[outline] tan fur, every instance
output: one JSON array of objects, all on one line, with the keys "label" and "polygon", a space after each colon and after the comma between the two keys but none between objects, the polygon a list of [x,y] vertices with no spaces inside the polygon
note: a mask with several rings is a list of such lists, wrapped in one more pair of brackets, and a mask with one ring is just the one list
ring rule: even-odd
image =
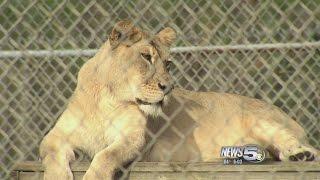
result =
[{"label": "tan fur", "polygon": [[164,130],[162,134],[158,139],[150,152],[145,159],[147,161],[190,161],[192,162],[211,161],[220,157],[220,151],[222,146],[227,146],[253,144],[259,145],[267,149],[271,148],[280,152],[277,158],[284,161],[288,161],[290,156],[307,151],[314,155],[317,160],[319,157],[319,151],[310,146],[307,140],[306,134],[301,126],[278,108],[259,100],[233,94],[210,92],[194,92],[181,89],[174,89],[168,105],[163,108],[164,113],[173,119],[168,127],[163,124],[169,123],[161,117],[148,122],[150,128],[155,134]]},{"label": "tan fur", "polygon": [[[40,152],[45,168],[44,179],[70,179],[74,178],[68,164],[74,159],[73,149],[81,149],[93,157],[91,164],[84,177],[85,180],[100,179],[112,179],[115,169],[124,163],[139,155],[139,151],[145,144],[146,127],[160,138],[155,141],[147,139],[148,143],[155,143],[150,152],[146,155],[145,160],[150,161],[210,161],[218,157],[221,146],[235,145],[258,144],[264,147],[272,147],[280,152],[279,156],[280,160],[287,160],[291,156],[301,152],[308,151],[318,156],[318,151],[308,145],[305,132],[296,122],[278,108],[258,100],[236,95],[211,92],[194,92],[176,88],[172,91],[172,80],[164,65],[169,56],[169,47],[175,39],[175,32],[170,28],[166,28],[154,36],[142,31],[131,23],[127,21],[121,21],[115,25],[107,42],[103,44],[98,53],[86,63],[79,72],[77,86],[67,108],[63,113],[52,130],[46,135],[41,143]],[[163,113],[170,118],[164,119],[158,115]]]},{"label": "tan fur", "polygon": [[[175,37],[175,33],[172,29],[168,28],[154,36],[142,31],[138,28],[128,21],[121,21],[115,25],[107,42],[103,44],[99,51],[95,56],[85,63],[79,72],[77,86],[69,103],[66,110],[64,111],[54,127],[44,138],[40,146],[40,154],[45,168],[44,179],[72,179],[73,175],[68,164],[75,158],[73,150],[77,148],[82,150],[90,155],[93,159],[90,166],[83,179],[87,180],[102,179],[112,179],[115,169],[127,161],[137,156],[141,147],[145,144],[145,138],[146,116],[139,108],[137,104],[137,98],[144,102],[156,104],[165,98],[166,94],[171,90],[172,82],[168,74],[164,68],[164,60],[168,59],[169,51],[169,46]],[[146,57],[150,55],[150,60]]]}]

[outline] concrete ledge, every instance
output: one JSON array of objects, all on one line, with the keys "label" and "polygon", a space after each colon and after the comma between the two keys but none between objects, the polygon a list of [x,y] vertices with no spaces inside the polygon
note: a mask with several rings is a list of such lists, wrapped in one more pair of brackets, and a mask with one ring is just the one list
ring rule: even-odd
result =
[{"label": "concrete ledge", "polygon": [[[200,163],[191,163],[193,164],[173,162],[172,163],[154,162],[139,162],[135,164],[133,168],[131,168],[129,178],[134,180],[139,179],[148,179],[152,180],[157,179],[228,179],[320,179],[320,162],[269,162],[271,161],[260,164],[228,165],[223,165],[222,162]],[[38,162],[23,162],[18,164],[17,164],[12,174],[12,178],[21,180],[42,179],[43,173],[43,166]],[[75,179],[81,179],[88,167],[90,163],[76,163],[71,165],[72,170],[74,173]]]}]

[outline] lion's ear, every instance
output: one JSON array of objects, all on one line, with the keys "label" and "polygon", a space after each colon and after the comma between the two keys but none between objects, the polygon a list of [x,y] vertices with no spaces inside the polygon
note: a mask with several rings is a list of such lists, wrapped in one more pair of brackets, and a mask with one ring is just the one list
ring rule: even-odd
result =
[{"label": "lion's ear", "polygon": [[133,25],[133,23],[127,20],[123,20],[115,24],[114,28],[113,28],[111,33],[109,37],[109,41],[112,48],[113,49],[117,47],[120,43],[130,46],[141,39],[141,33],[140,29],[139,29]]},{"label": "lion's ear", "polygon": [[166,46],[170,47],[174,42],[176,38],[176,34],[175,30],[171,29],[173,28],[167,27],[162,30],[156,35],[160,41],[160,42]]}]

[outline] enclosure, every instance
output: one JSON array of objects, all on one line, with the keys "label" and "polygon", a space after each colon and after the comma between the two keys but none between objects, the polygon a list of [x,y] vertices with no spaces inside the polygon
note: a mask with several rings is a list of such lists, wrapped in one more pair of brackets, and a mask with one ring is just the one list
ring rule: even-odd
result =
[{"label": "enclosure", "polygon": [[[93,0],[41,0],[0,0],[0,155],[0,179],[7,179],[17,163],[25,161],[37,161],[39,145],[43,137],[53,126],[64,109],[76,85],[77,74],[81,66],[96,53],[98,48],[106,41],[113,25],[120,20],[129,19],[138,26],[154,33],[169,25],[178,32],[178,39],[171,51],[173,63],[170,73],[174,79],[175,85],[189,90],[227,92],[258,98],[279,107],[297,121],[307,132],[310,143],[316,148],[320,148],[320,7],[320,0],[271,0],[227,0],[223,1],[193,0],[166,0],[162,1],[148,0]],[[77,150],[77,161],[88,161],[87,157]],[[298,171],[301,166],[297,164]]]}]

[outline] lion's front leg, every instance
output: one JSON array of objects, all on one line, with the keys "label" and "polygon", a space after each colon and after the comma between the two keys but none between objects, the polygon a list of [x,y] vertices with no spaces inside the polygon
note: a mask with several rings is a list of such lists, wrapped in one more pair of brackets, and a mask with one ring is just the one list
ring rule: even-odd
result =
[{"label": "lion's front leg", "polygon": [[143,146],[145,141],[144,136],[144,130],[140,130],[142,131],[137,131],[133,133],[125,135],[119,138],[113,143],[109,146],[96,154],[93,159],[89,168],[83,178],[85,180],[112,180],[115,173],[115,170],[119,167],[125,162],[133,158],[139,154],[139,149]]},{"label": "lion's front leg", "polygon": [[56,180],[58,176],[60,180],[71,180],[73,179],[73,175],[72,173],[69,165],[70,161],[74,160],[75,156],[70,144],[64,139],[60,136],[54,135],[54,133],[49,133],[43,140],[41,143],[40,148],[40,154],[45,168],[44,177],[45,180]]}]

